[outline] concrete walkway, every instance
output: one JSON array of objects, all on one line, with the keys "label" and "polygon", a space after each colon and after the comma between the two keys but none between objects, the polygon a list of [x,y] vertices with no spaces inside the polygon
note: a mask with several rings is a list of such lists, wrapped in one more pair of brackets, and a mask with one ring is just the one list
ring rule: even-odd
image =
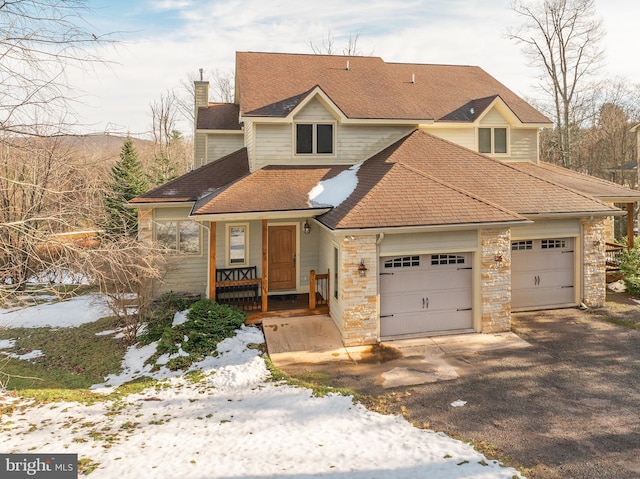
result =
[{"label": "concrete walkway", "polygon": [[372,380],[386,388],[421,384],[458,378],[463,373],[464,365],[451,355],[509,348],[510,349],[528,347],[528,343],[512,333],[488,334],[468,334],[388,341],[372,346],[344,347],[341,336],[331,317],[323,315],[285,318],[264,318],[263,325],[269,356],[275,365],[286,372],[298,372],[302,370],[349,369],[349,374],[370,375]]}]

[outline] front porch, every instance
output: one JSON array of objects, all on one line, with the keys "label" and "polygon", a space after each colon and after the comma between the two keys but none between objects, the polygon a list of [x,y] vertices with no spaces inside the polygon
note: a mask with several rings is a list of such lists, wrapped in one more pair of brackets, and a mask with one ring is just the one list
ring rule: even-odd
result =
[{"label": "front porch", "polygon": [[[250,225],[241,223],[227,224],[222,231],[217,231],[216,222],[211,221],[209,231],[209,266],[208,297],[220,303],[235,306],[247,312],[249,323],[260,322],[262,318],[272,316],[291,316],[325,314],[329,313],[329,300],[330,294],[329,273],[316,273],[317,264],[306,259],[314,256],[317,246],[314,241],[310,242],[309,227],[304,228],[305,242],[301,241],[299,221],[271,224],[265,218],[259,223],[255,222],[252,227],[254,242],[250,242],[249,233]],[[256,242],[255,230],[260,232],[260,241]],[[240,233],[235,237],[231,237],[230,230]],[[220,255],[221,251],[226,251],[226,256]]]}]

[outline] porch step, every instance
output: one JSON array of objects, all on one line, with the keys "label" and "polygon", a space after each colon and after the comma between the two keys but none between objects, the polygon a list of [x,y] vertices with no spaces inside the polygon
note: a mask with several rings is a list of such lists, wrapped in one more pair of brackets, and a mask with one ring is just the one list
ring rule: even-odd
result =
[{"label": "porch step", "polygon": [[263,318],[292,317],[304,316],[323,315],[327,315],[330,309],[326,306],[321,306],[314,309],[297,309],[276,311],[258,312],[251,312],[247,314],[246,324],[257,324],[261,323]]}]

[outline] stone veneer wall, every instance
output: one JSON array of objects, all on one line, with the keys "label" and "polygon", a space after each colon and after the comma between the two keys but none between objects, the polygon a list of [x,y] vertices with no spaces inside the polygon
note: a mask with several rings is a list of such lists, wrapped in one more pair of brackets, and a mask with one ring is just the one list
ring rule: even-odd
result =
[{"label": "stone veneer wall", "polygon": [[581,222],[583,233],[582,245],[583,255],[583,296],[582,300],[588,307],[599,307],[605,304],[606,296],[606,265],[605,242],[606,218],[582,218]]},{"label": "stone veneer wall", "polygon": [[480,230],[481,291],[481,305],[482,333],[489,333],[509,331],[511,327],[511,238],[510,229],[490,229]]},{"label": "stone veneer wall", "polygon": [[149,208],[138,208],[138,240],[147,245],[151,245],[153,241],[153,210]]},{"label": "stone veneer wall", "polygon": [[[378,338],[379,308],[377,290],[378,265],[376,239],[376,235],[353,236],[349,235],[343,237],[340,244],[341,254],[341,262],[339,274],[339,296],[342,311],[341,326],[342,339],[345,346],[353,346],[376,343]],[[368,271],[365,277],[360,277],[358,268],[362,259]]]}]

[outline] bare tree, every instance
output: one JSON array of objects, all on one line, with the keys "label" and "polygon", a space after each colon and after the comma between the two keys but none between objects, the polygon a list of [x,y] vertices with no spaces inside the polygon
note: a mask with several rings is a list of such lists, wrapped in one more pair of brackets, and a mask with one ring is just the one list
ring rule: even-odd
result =
[{"label": "bare tree", "polygon": [[154,144],[156,151],[154,152],[156,157],[162,157],[171,158],[171,145],[177,130],[177,124],[180,111],[178,104],[178,98],[173,90],[167,90],[166,94],[161,94],[159,99],[151,102],[150,107],[152,119],[152,133]]},{"label": "bare tree", "polygon": [[106,297],[108,309],[123,322],[125,338],[130,345],[136,342],[136,338],[154,298],[154,288],[163,277],[165,262],[160,250],[153,246],[128,238],[107,238],[99,247],[75,251],[75,269],[85,272],[91,276],[91,283]]},{"label": "bare tree", "polygon": [[601,20],[596,17],[594,0],[543,0],[537,1],[515,0],[510,7],[525,20],[518,28],[512,28],[507,31],[507,37],[522,44],[524,53],[530,58],[532,65],[541,69],[540,86],[552,101],[554,118],[556,124],[557,146],[560,151],[562,163],[565,167],[572,167],[572,126],[579,125],[580,117],[577,113],[580,105],[589,87],[589,79],[597,73],[604,55],[601,43],[604,33]]},{"label": "bare tree", "polygon": [[67,73],[72,69],[87,70],[101,60],[96,47],[111,43],[110,37],[95,33],[82,17],[88,8],[85,0],[14,0],[0,3],[0,142],[0,299],[25,286],[30,279],[53,269],[61,269],[66,253],[77,247],[63,238],[62,233],[92,226],[95,213],[87,208],[95,203],[95,175],[84,174],[64,134],[75,124],[72,107],[78,98],[67,80]]},{"label": "bare tree", "polygon": [[360,36],[360,31],[353,33],[349,33],[349,35],[346,46],[343,47],[341,51],[336,47],[334,38],[330,30],[328,30],[327,35],[322,37],[320,46],[316,44],[311,40],[309,40],[308,44],[314,54],[338,55],[351,56],[364,56],[363,52],[358,45],[358,41]]}]

